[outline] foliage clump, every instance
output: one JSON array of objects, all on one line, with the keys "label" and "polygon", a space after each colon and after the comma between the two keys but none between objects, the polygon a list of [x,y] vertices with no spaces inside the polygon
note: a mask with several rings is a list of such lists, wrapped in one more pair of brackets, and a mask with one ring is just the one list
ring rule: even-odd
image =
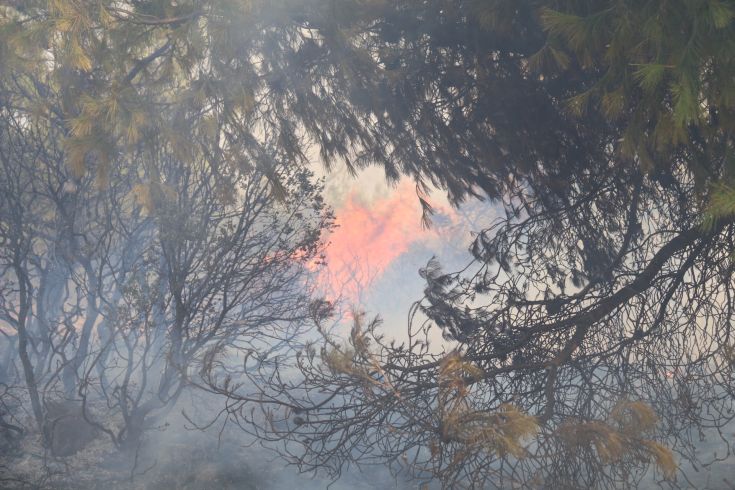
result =
[{"label": "foliage clump", "polygon": [[601,464],[621,464],[630,459],[654,462],[666,479],[673,479],[678,468],[671,450],[663,444],[644,438],[655,430],[658,418],[650,405],[640,401],[621,401],[612,408],[608,421],[567,421],[558,430],[559,437],[568,450],[588,450],[593,449]]},{"label": "foliage clump", "polygon": [[502,457],[509,455],[519,458],[526,456],[522,441],[535,434],[538,429],[538,423],[535,417],[527,415],[511,404],[502,404],[496,410],[490,411],[473,409],[469,396],[471,388],[468,383],[482,379],[483,373],[479,367],[462,359],[461,354],[456,350],[447,354],[441,361],[439,368],[438,379],[440,386],[437,409],[440,429],[439,443],[457,443],[463,446],[462,452],[471,452],[479,450]]}]

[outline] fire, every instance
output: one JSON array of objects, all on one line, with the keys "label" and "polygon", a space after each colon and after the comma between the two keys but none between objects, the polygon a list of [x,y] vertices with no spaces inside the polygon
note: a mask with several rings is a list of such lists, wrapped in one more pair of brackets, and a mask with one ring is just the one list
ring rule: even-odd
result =
[{"label": "fire", "polygon": [[372,203],[364,203],[359,199],[357,190],[353,189],[345,201],[344,205],[336,211],[336,222],[338,227],[332,235],[326,254],[327,267],[321,275],[322,286],[332,296],[340,296],[349,302],[358,305],[362,303],[372,284],[384,273],[387,268],[403,254],[407,252],[414,243],[428,239],[432,232],[421,227],[421,208],[411,183],[405,180],[394,188],[387,196],[375,199]]}]

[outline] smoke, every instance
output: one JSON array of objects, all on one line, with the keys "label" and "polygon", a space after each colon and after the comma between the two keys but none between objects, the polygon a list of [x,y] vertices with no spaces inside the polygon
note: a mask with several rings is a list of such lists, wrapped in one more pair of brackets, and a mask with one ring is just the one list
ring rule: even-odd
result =
[{"label": "smoke", "polygon": [[[416,488],[408,480],[391,475],[387,468],[379,466],[366,466],[363,473],[359,468],[349,468],[337,481],[322,474],[300,473],[296,466],[281,457],[283,447],[276,444],[269,444],[239,429],[231,422],[222,417],[204,430],[191,425],[209,419],[223,408],[223,400],[193,392],[178,402],[176,409],[162,422],[160,430],[151,432],[137,454],[124,459],[112,452],[108,461],[97,462],[87,481],[77,481],[78,488],[100,488],[100,467],[107,466],[111,479],[116,481],[116,488],[145,489],[172,489],[203,490],[211,489],[266,490],[300,489],[313,490],[328,488],[338,490],[398,489]],[[122,481],[121,475],[130,475],[128,483]]]}]

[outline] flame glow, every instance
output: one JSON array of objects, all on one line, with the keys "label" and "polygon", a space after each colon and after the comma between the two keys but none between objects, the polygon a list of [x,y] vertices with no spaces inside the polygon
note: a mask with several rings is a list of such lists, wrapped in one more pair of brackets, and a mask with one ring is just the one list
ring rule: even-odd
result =
[{"label": "flame glow", "polygon": [[409,250],[412,244],[431,238],[432,231],[423,229],[421,225],[421,208],[411,183],[404,181],[393,189],[385,196],[374,200],[370,203],[361,202],[357,188],[352,190],[341,207],[336,210],[336,222],[338,226],[332,236],[326,253],[327,267],[321,278],[324,288],[335,296],[341,296],[350,303],[358,305],[362,303],[371,286],[396,259]]}]

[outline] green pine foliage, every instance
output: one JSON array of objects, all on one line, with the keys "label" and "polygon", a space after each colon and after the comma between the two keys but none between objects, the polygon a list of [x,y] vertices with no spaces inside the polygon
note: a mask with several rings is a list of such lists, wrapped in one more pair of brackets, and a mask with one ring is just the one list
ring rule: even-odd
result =
[{"label": "green pine foliage", "polygon": [[[247,173],[256,168],[272,178],[274,192],[283,193],[274,170],[279,163],[303,160],[293,122],[283,115],[289,110],[283,100],[269,99],[267,110],[262,98],[272,88],[266,81],[269,70],[261,65],[265,40],[261,33],[277,20],[282,3],[230,0],[204,2],[195,0],[142,2],[102,0],[31,0],[0,5],[0,81],[15,110],[64,128],[64,148],[68,165],[78,177],[91,170],[103,186],[112,164],[128,166],[134,172],[145,172],[140,156],[162,145],[185,161],[206,158],[222,178],[223,193],[233,172]],[[266,7],[271,18],[261,14]]]},{"label": "green pine foliage", "polygon": [[[570,98],[570,104],[580,116],[585,110],[597,110],[616,123],[623,125],[623,136],[619,149],[622,156],[634,159],[651,172],[671,166],[683,154],[687,155],[694,175],[699,181],[703,196],[711,201],[709,219],[731,216],[734,205],[724,204],[734,196],[723,189],[732,184],[729,176],[720,176],[710,171],[732,146],[732,135],[735,128],[735,32],[735,2],[724,0],[681,1],[662,2],[610,1],[578,2],[545,2],[540,8],[540,21],[548,36],[544,49],[563,47],[573,58],[576,64],[590,79],[584,90]],[[546,71],[547,75],[563,77],[572,74],[558,65],[555,73]]]}]

